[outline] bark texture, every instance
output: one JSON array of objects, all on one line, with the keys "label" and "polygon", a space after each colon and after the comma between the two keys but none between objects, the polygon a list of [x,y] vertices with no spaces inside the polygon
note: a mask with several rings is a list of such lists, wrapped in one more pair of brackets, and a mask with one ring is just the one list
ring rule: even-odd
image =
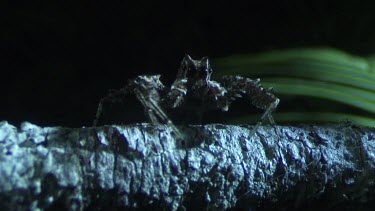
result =
[{"label": "bark texture", "polygon": [[67,209],[71,210],[112,209],[128,209],[147,208],[171,210],[180,210],[197,208],[207,210],[242,209],[285,209],[348,208],[365,209],[374,205],[375,193],[375,129],[361,128],[346,124],[325,126],[261,126],[254,137],[249,137],[252,126],[236,126],[215,124],[200,126],[192,126],[180,127],[186,138],[179,140],[175,139],[169,127],[162,125],[140,124],[121,126],[107,126],[92,128],[41,127],[25,122],[18,128],[1,121],[0,126],[0,210],[10,210]]}]

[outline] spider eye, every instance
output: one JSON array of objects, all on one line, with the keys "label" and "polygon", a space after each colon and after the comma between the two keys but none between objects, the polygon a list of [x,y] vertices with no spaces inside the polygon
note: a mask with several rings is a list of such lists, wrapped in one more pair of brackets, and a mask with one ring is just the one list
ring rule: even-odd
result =
[{"label": "spider eye", "polygon": [[198,70],[197,72],[194,68],[188,67],[187,68],[187,77],[190,78],[194,78],[197,76]]}]

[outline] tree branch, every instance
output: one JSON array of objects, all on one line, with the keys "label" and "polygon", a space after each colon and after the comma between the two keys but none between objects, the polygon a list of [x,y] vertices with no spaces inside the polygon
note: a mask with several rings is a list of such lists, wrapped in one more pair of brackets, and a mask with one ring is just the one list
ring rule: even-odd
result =
[{"label": "tree branch", "polygon": [[140,124],[123,126],[107,126],[92,128],[39,127],[29,123],[23,123],[19,129],[5,122],[0,122],[0,207],[9,210],[45,209],[53,207],[76,210],[95,208],[144,208],[148,207],[172,210],[200,208],[214,210],[222,210],[230,208],[248,209],[252,208],[269,209],[316,208],[321,206],[325,208],[352,207],[359,208],[374,204],[375,156],[375,130],[347,125],[315,126],[261,126],[253,137],[248,136],[253,126],[235,126],[215,124],[209,125],[179,127],[186,136],[183,140],[176,140],[167,126],[161,125]]}]

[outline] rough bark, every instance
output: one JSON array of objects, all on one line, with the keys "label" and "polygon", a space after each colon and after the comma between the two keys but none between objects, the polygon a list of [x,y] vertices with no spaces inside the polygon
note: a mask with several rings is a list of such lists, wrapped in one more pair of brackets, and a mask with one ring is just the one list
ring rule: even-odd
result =
[{"label": "rough bark", "polygon": [[200,208],[198,209],[221,210],[233,208],[248,210],[255,209],[332,208],[365,208],[374,205],[375,155],[375,129],[361,128],[350,125],[311,126],[261,126],[255,136],[248,137],[252,126],[236,126],[215,124],[200,126],[188,126],[180,128],[186,136],[183,140],[176,140],[168,127],[163,125],[140,124],[123,126],[107,126],[92,128],[39,127],[29,123],[23,123],[19,129],[5,122],[0,122],[0,210],[28,210],[56,208],[75,210],[110,208],[122,208],[126,209],[150,207],[171,210]]}]

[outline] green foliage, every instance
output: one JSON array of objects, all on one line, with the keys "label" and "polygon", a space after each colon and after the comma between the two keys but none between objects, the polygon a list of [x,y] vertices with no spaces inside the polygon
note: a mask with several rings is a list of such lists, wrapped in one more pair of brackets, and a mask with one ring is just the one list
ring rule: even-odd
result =
[{"label": "green foliage", "polygon": [[[214,60],[215,77],[219,77],[223,75],[239,75],[254,78],[260,78],[264,87],[274,86],[275,93],[281,100],[280,108],[275,111],[274,115],[277,122],[340,122],[344,120],[348,120],[360,125],[371,126],[375,126],[375,73],[373,65],[374,59],[353,56],[339,50],[328,48],[311,48],[309,49],[294,49],[273,51],[254,55],[239,55],[231,56]],[[301,101],[309,103],[313,97],[322,100],[313,103],[318,103],[320,109],[314,109],[314,105],[302,106],[310,109],[303,109],[288,111],[286,110],[293,108],[292,104],[299,104]],[[251,116],[233,119],[229,122],[245,123],[247,119],[251,120]],[[283,108],[283,104],[288,106]],[[327,100],[332,102],[327,103]]]}]

